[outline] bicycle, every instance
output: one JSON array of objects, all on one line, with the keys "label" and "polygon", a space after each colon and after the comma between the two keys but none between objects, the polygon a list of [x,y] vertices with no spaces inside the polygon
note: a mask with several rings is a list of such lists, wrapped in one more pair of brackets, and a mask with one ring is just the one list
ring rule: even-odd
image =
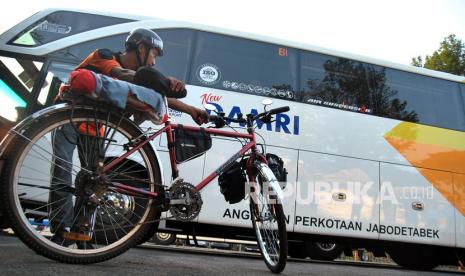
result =
[{"label": "bicycle", "polygon": [[[206,128],[183,126],[187,130],[197,132],[203,131],[218,136],[242,139],[247,141],[241,149],[195,186],[184,181],[179,176],[173,146],[169,146],[170,163],[174,180],[170,188],[163,186],[158,158],[149,142],[162,134],[166,134],[168,145],[173,145],[173,131],[181,126],[166,121],[160,130],[142,130],[129,117],[130,111],[122,111],[97,102],[85,100],[74,100],[67,103],[58,104],[35,113],[10,130],[0,147],[0,154],[5,161],[0,192],[8,218],[14,231],[25,244],[43,256],[65,263],[86,264],[104,261],[123,253],[130,248],[149,239],[156,232],[162,211],[169,211],[174,219],[190,221],[198,216],[203,202],[200,191],[216,177],[226,170],[239,158],[243,158],[244,166],[251,189],[249,198],[252,224],[261,253],[267,266],[272,272],[279,273],[285,268],[287,256],[287,234],[283,208],[281,204],[282,191],[264,156],[257,148],[254,124],[257,120],[271,121],[272,115],[288,111],[290,107],[283,107],[270,110],[256,115],[250,114],[236,119],[226,117],[221,113],[209,117],[212,127]],[[71,163],[55,158],[50,137],[56,130],[71,126],[78,138],[74,140],[80,159]],[[64,219],[59,220],[58,214],[66,209],[70,198],[74,204],[72,223],[60,242],[55,242],[53,233],[44,230],[43,226],[53,221],[60,226],[65,225]],[[63,178],[50,184],[50,169],[60,165],[72,175],[71,185]],[[247,132],[220,130],[228,123],[245,124]],[[63,197],[54,201],[49,200],[51,193],[62,193]],[[78,132],[77,125],[87,125],[84,133]],[[92,132],[91,125],[101,130]],[[50,213],[51,207],[55,208],[55,216]]]}]

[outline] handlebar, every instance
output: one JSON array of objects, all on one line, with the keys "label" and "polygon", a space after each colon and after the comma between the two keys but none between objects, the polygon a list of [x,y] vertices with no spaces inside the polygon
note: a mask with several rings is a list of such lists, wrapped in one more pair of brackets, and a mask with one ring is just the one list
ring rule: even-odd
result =
[{"label": "handlebar", "polygon": [[[265,121],[271,121],[271,115],[282,113],[286,112],[290,110],[289,106],[285,106],[273,109],[272,109],[256,115],[257,116],[252,116],[252,114],[248,114],[246,117],[251,119],[252,122],[262,118],[265,123],[267,122]],[[247,123],[247,119],[241,118],[238,119],[215,115],[210,115],[209,117],[209,121],[214,123],[216,128],[220,128],[224,126],[227,122],[242,123]]]},{"label": "handlebar", "polygon": [[209,122],[211,122],[215,124],[215,128],[220,128],[224,127],[227,121],[229,122],[240,123],[246,123],[246,120],[242,118],[243,119],[236,119],[223,116],[213,115],[209,115]]},{"label": "handlebar", "polygon": [[269,110],[267,113],[270,113],[271,115],[281,113],[288,112],[290,110],[289,106],[285,106],[281,107]]},{"label": "handlebar", "polygon": [[220,121],[223,120],[223,117],[222,117],[215,115],[209,115],[208,119],[210,123],[211,122],[215,123]]}]

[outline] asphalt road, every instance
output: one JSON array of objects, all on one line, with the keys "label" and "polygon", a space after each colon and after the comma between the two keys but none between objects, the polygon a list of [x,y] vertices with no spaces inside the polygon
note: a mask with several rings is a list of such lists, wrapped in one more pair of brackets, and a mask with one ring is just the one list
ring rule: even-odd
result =
[{"label": "asphalt road", "polygon": [[[62,264],[45,258],[36,254],[25,246],[16,237],[0,235],[0,275],[88,275],[186,275],[271,275],[264,263],[258,256],[251,255],[225,254],[219,251],[211,250],[171,249],[144,247],[135,248],[118,257],[103,263],[88,265],[74,265]],[[289,261],[282,275],[365,275],[369,276],[376,275],[453,275],[464,274],[453,272],[421,272],[405,270],[392,266],[374,266],[315,262],[311,261]]]}]

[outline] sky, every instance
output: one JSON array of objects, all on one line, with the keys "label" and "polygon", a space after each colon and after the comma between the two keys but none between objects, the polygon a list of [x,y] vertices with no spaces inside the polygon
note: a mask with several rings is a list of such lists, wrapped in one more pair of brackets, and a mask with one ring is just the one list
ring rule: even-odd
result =
[{"label": "sky", "polygon": [[321,0],[317,1],[307,0],[237,0],[233,1],[213,0],[208,1],[190,0],[134,0],[130,1],[112,0],[84,0],[74,1],[43,0],[39,1],[13,2],[2,7],[0,19],[0,34],[22,20],[40,10],[48,8],[73,8],[133,14],[192,22],[301,42],[316,46],[403,64],[410,64],[412,57],[430,55],[439,48],[439,43],[450,34],[455,34],[465,42],[465,0]]}]

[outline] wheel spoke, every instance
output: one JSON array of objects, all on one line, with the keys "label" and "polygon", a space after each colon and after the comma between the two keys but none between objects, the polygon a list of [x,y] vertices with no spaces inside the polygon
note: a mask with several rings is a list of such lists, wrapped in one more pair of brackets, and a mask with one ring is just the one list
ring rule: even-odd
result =
[{"label": "wheel spoke", "polygon": [[256,178],[254,193],[250,196],[250,206],[252,217],[252,221],[260,250],[268,267],[274,272],[281,272],[285,265],[286,253],[282,246],[287,243],[284,215],[282,212],[282,207],[279,202],[271,195],[275,194],[272,186],[266,186],[266,177],[259,172]]}]

